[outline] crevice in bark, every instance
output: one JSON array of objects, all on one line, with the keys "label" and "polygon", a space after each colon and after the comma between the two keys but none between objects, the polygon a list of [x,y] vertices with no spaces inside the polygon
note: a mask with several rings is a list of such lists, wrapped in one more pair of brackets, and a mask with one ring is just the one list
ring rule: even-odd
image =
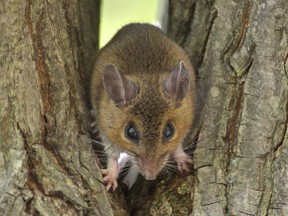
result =
[{"label": "crevice in bark", "polygon": [[213,167],[212,161],[211,164],[207,164],[197,167],[197,169],[196,170],[207,167]]},{"label": "crevice in bark", "polygon": [[[94,63],[97,49],[98,49],[98,40],[94,43],[89,45],[85,43],[85,34],[87,30],[81,28],[83,24],[88,24],[82,20],[83,16],[80,11],[82,8],[77,11],[79,14],[79,18],[78,22],[80,23],[80,29],[74,27],[73,25],[72,18],[69,12],[70,3],[67,1],[62,1],[62,8],[64,12],[64,16],[66,21],[66,32],[72,37],[68,37],[73,59],[73,64],[74,68],[77,72],[77,76],[79,85],[77,86],[79,90],[80,89],[83,101],[85,102],[87,109],[91,108],[89,97],[90,87],[90,77],[92,73],[94,67]],[[99,34],[97,29],[93,29],[93,33],[95,31]],[[98,1],[98,8],[100,4]],[[94,20],[89,22],[95,22]],[[89,9],[92,10],[93,8]],[[95,13],[96,11],[92,12]],[[83,32],[80,31],[83,30]],[[95,34],[90,34],[93,35]]]},{"label": "crevice in bark", "polygon": [[203,206],[208,206],[213,205],[219,203],[219,201],[215,201],[217,202],[214,202],[203,204]]},{"label": "crevice in bark", "polygon": [[[26,205],[24,210],[25,212],[26,213],[32,215],[40,215],[38,211],[34,208],[33,207],[33,203],[34,197],[26,201]],[[23,200],[25,201],[24,198]]]},{"label": "crevice in bark", "polygon": [[27,24],[32,41],[34,50],[35,57],[34,62],[35,60],[36,73],[37,75],[41,98],[43,103],[41,107],[43,109],[43,113],[48,113],[51,109],[51,102],[50,79],[49,75],[47,71],[47,66],[44,59],[45,55],[41,36],[43,25],[42,23],[44,14],[44,9],[42,9],[40,16],[36,23],[35,34],[34,32],[33,25],[31,17],[31,0],[26,0],[25,15],[26,24]]},{"label": "crevice in bark", "polygon": [[254,214],[246,213],[248,212],[238,211],[240,213],[245,215],[254,216]]},{"label": "crevice in bark", "polygon": [[[45,14],[44,9],[42,9],[39,18],[36,23],[35,32],[34,31],[33,25],[31,17],[31,0],[26,0],[25,17],[26,23],[28,27],[34,50],[35,58],[35,65],[42,105],[41,106],[41,113],[39,113],[41,126],[40,128],[41,132],[41,145],[47,150],[46,153],[50,155],[52,160],[56,163],[53,164],[59,167],[62,171],[70,176],[69,168],[64,164],[64,160],[57,150],[56,144],[54,145],[53,141],[46,141],[53,132],[55,130],[53,125],[49,121],[49,116],[52,111],[53,106],[52,99],[51,83],[49,75],[45,61],[45,56],[44,49],[42,41],[42,35],[43,26],[42,22]],[[30,170],[30,177],[28,182],[30,186],[35,189],[35,186],[42,191],[42,194],[49,195],[49,192],[45,191],[44,187],[37,181],[38,176],[35,161],[37,158],[36,152],[31,145],[29,147],[27,142],[25,149],[28,154],[28,159]],[[76,89],[72,87],[68,89]]]},{"label": "crevice in bark", "polygon": [[[231,40],[223,54],[223,61],[227,66],[228,71],[231,70],[237,77],[237,72],[231,63],[231,61],[230,60],[232,55],[239,49],[240,49],[246,36],[247,29],[248,29],[250,14],[252,7],[250,0],[246,0],[244,3],[243,10],[242,8],[243,13],[242,15],[242,19],[239,24],[238,28],[236,28]],[[237,29],[240,32],[236,33]]]},{"label": "crevice in bark", "polygon": [[[269,208],[271,199],[272,198],[273,184],[273,179],[272,181],[273,175],[272,164],[273,162],[274,152],[270,152],[264,157],[265,163],[263,166],[264,172],[266,173],[265,178],[263,181],[263,188],[259,189],[258,189],[261,193],[261,197],[259,201],[259,205],[258,206],[256,215],[268,215]],[[273,142],[272,139],[271,142]],[[276,126],[275,129],[276,131]]]},{"label": "crevice in bark", "polygon": [[198,56],[197,63],[194,59],[194,65],[198,68],[202,64],[206,51],[208,41],[214,22],[214,21],[217,16],[218,11],[217,10],[216,8],[212,7],[210,11],[210,12],[208,20],[208,27],[206,27],[206,29],[204,37],[204,41],[202,45],[201,55]]},{"label": "crevice in bark", "polygon": [[40,118],[42,123],[41,132],[42,141],[41,141],[44,146],[47,146],[46,138],[47,136],[47,122],[46,113],[50,112],[52,107],[51,100],[51,91],[49,90],[50,86],[50,79],[45,62],[44,56],[45,56],[41,35],[42,27],[42,22],[44,13],[43,8],[36,24],[36,33],[34,33],[33,25],[31,17],[31,0],[26,0],[25,15],[26,24],[27,24],[34,49],[35,59],[34,59],[36,71],[42,104],[41,109],[43,110],[40,114]]},{"label": "crevice in bark", "polygon": [[[239,119],[240,119],[242,111],[242,105],[244,97],[244,91],[245,81],[242,77],[247,74],[251,66],[252,66],[253,60],[250,55],[250,57],[247,63],[239,77],[237,79],[237,73],[234,79],[235,89],[234,93],[231,98],[229,105],[230,110],[233,110],[233,114],[228,123],[225,137],[224,138],[225,142],[228,143],[228,162],[231,161],[231,157],[233,154],[233,144],[237,137]],[[243,43],[248,26],[249,22],[249,17],[251,9],[251,2],[248,0],[244,4],[242,20],[240,28],[240,33],[234,37],[230,44],[224,52],[224,62],[228,63],[231,70],[235,72],[235,70],[230,61],[231,56],[236,52],[236,50],[240,49]],[[228,163],[225,171],[228,171],[229,165]],[[252,47],[252,54],[254,51],[254,47]]]},{"label": "crevice in bark", "polygon": [[179,27],[178,31],[175,36],[178,37],[183,37],[182,41],[179,41],[179,44],[183,47],[187,40],[189,35],[191,32],[191,28],[195,12],[196,3],[194,2],[192,2],[192,3],[188,9],[189,13],[189,16],[186,22],[185,22]]},{"label": "crevice in bark", "polygon": [[[244,5],[242,11],[242,19],[239,27],[239,33],[233,36],[231,41],[227,48],[223,54],[223,61],[227,66],[227,70],[234,73],[234,81],[235,89],[233,94],[229,103],[229,107],[233,112],[228,122],[225,137],[223,138],[228,147],[227,152],[227,162],[225,172],[228,173],[231,165],[230,163],[234,155],[234,146],[237,139],[237,136],[239,124],[243,107],[244,94],[245,82],[245,77],[249,71],[253,63],[252,53],[253,55],[255,48],[255,43],[247,45],[250,49],[250,56],[246,60],[244,65],[239,73],[239,68],[235,68],[231,62],[231,58],[234,53],[242,48],[245,38],[249,23],[250,12],[252,7],[250,0],[244,2]],[[226,202],[225,210],[227,215],[231,213],[228,203]],[[225,191],[225,196],[227,200],[229,192],[226,184]]]},{"label": "crevice in bark", "polygon": [[229,162],[231,161],[231,157],[233,157],[233,146],[236,139],[237,139],[238,127],[239,120],[241,116],[243,99],[244,97],[244,83],[238,83],[237,82],[236,87],[234,94],[231,98],[230,103],[229,105],[230,109],[234,111],[228,123],[226,131],[226,136],[225,134],[224,140],[228,145],[228,158],[226,168],[226,172],[228,172],[230,166]]},{"label": "crevice in bark", "polygon": [[[185,18],[178,21],[179,22],[176,28],[177,29],[168,29],[167,33],[168,32],[172,32],[173,34],[173,39],[183,46],[188,36],[191,31],[191,25],[193,20],[195,9],[196,2],[194,1],[188,1],[184,2],[178,1],[170,1],[169,6],[169,21],[171,24],[171,16],[175,14],[174,9],[177,8],[181,10],[183,12],[182,13],[186,14],[188,9],[188,17]],[[176,4],[180,4],[181,6],[176,7]],[[171,28],[170,24],[169,26],[168,24],[168,28]]]},{"label": "crevice in bark", "polygon": [[[64,213],[66,213],[65,208],[69,209],[70,212],[77,212],[77,214],[78,216],[81,212],[81,207],[82,207],[79,203],[75,202],[73,202],[73,200],[66,196],[60,191],[54,191],[47,194],[46,195],[53,200],[57,200],[61,201],[65,200],[65,206],[61,206],[63,214]],[[54,205],[56,210],[59,207]]]},{"label": "crevice in bark", "polygon": [[[69,14],[69,8],[70,6],[68,1],[63,1],[62,4],[62,8],[64,12],[64,16],[66,21],[66,29],[67,33],[72,37],[68,37],[69,44],[71,49],[73,61],[73,66],[74,68],[77,72],[76,76],[78,83],[84,84],[83,86],[77,85],[77,89],[81,91],[81,95],[86,106],[87,107],[89,108],[89,89],[90,88],[86,87],[90,85],[85,82],[90,79],[87,79],[89,78],[84,76],[89,72],[85,71],[85,65],[84,67],[85,61],[84,57],[81,53],[81,46],[80,37],[79,33],[77,29],[73,27],[73,24]],[[69,76],[70,77],[73,75],[69,72],[71,72],[67,63],[65,61],[65,70]],[[70,89],[74,90],[75,88],[73,83],[69,83],[69,84],[74,87],[70,88]]]},{"label": "crevice in bark", "polygon": [[21,136],[23,141],[23,145],[25,150],[27,154],[27,160],[28,170],[27,168],[28,174],[27,185],[30,190],[33,194],[33,198],[26,202],[25,211],[25,212],[29,214],[33,213],[33,214],[37,212],[37,210],[31,206],[33,206],[34,195],[35,193],[39,194],[44,195],[45,192],[44,191],[43,185],[39,182],[36,176],[34,168],[34,164],[32,160],[33,156],[33,150],[30,148],[28,142],[29,144],[28,138],[26,134],[21,128],[19,124],[20,123],[16,123],[17,130],[18,130]]},{"label": "crevice in bark", "polygon": [[286,102],[286,107],[285,105],[286,109],[285,108],[286,112],[286,118],[284,123],[284,127],[282,131],[282,134],[279,141],[275,146],[274,149],[274,153],[276,153],[281,146],[282,146],[285,139],[287,133],[288,121],[288,99]]},{"label": "crevice in bark", "polygon": [[233,53],[238,49],[240,48],[245,38],[246,33],[248,28],[250,16],[251,8],[252,8],[252,4],[250,0],[246,0],[244,3],[243,13],[242,17],[242,21],[241,25],[240,34],[237,36],[236,41],[236,45],[233,51],[231,52]]},{"label": "crevice in bark", "polygon": [[287,61],[288,57],[288,51],[287,51],[284,57],[283,63],[283,67],[285,74],[285,75],[288,80],[288,74],[286,66]]}]

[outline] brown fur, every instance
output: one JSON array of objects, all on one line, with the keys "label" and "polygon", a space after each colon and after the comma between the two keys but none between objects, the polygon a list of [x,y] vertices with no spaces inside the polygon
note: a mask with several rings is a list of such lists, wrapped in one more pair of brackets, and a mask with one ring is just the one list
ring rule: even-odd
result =
[{"label": "brown fur", "polygon": [[[91,83],[91,98],[93,107],[97,113],[97,123],[101,136],[105,137],[105,141],[121,149],[135,154],[148,161],[155,161],[155,166],[162,167],[164,158],[178,147],[191,129],[194,115],[195,84],[194,71],[189,59],[181,47],[167,37],[156,27],[146,24],[130,24],[121,29],[107,45],[100,50],[97,60]],[[114,64],[122,75],[126,75],[124,76],[138,85],[138,92],[135,98],[128,105],[121,107],[117,107],[114,102],[110,99],[103,85],[102,74],[104,68],[106,64]],[[168,98],[163,91],[162,84],[164,78],[178,65],[180,61],[184,61],[185,67],[189,70],[191,78],[190,89],[187,95],[179,104]],[[131,120],[135,123],[140,132],[140,142],[136,144],[125,137],[125,128]],[[173,123],[175,130],[173,137],[168,141],[163,143],[162,136],[162,132],[169,121]]]}]

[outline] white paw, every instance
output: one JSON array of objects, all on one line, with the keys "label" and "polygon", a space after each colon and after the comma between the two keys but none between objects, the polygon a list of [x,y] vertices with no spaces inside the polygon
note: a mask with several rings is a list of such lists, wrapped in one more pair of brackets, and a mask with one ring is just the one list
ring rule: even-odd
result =
[{"label": "white paw", "polygon": [[192,161],[190,157],[186,154],[179,154],[177,155],[178,154],[174,155],[174,158],[177,164],[178,169],[180,172],[187,171],[187,173],[190,169],[189,168],[190,164],[192,164]]},{"label": "white paw", "polygon": [[111,187],[113,191],[117,188],[118,184],[117,183],[118,172],[116,172],[113,170],[105,169],[101,169],[101,172],[103,176],[103,182],[105,183],[106,189],[108,192]]}]

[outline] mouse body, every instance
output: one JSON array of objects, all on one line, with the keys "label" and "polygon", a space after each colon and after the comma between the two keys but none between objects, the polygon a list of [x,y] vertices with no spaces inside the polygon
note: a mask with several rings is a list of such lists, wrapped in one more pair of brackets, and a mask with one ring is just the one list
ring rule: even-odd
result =
[{"label": "mouse body", "polygon": [[165,165],[171,156],[176,160],[179,171],[188,170],[188,166],[191,161],[190,157],[183,151],[182,142],[191,130],[195,111],[195,75],[191,62],[183,49],[168,37],[158,28],[149,24],[140,24],[134,23],[123,27],[115,35],[99,52],[91,79],[91,102],[96,115],[96,122],[102,141],[105,145],[105,151],[108,157],[107,168],[102,170],[103,180],[108,191],[112,186],[113,191],[117,186],[117,179],[120,169],[118,160],[121,152],[127,153],[133,164],[147,180],[154,180]]}]

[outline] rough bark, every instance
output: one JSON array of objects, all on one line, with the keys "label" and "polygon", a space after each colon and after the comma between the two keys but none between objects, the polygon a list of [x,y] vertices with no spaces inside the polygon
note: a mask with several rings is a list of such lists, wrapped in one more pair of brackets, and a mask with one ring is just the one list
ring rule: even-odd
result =
[{"label": "rough bark", "polygon": [[172,17],[169,30],[169,34],[177,40],[187,51],[198,70],[198,81],[200,100],[205,101],[205,107],[202,103],[201,124],[198,145],[194,155],[195,180],[191,198],[193,205],[192,215],[285,215],[288,211],[288,188],[287,155],[288,151],[287,122],[288,87],[287,82],[287,58],[288,54],[287,29],[288,17],[286,0],[269,1],[232,1],[216,0],[214,1],[172,1],[171,10]]},{"label": "rough bark", "polygon": [[94,0],[74,1],[34,1],[30,0],[22,1],[7,1],[1,0],[0,5],[1,40],[0,53],[1,70],[0,77],[1,94],[0,99],[0,188],[0,215],[114,215],[106,193],[101,181],[101,176],[94,152],[91,148],[91,144],[87,142],[88,135],[87,122],[87,110],[85,106],[85,79],[91,70],[98,44],[99,2]]},{"label": "rough bark", "polygon": [[193,155],[194,163],[194,172],[188,177],[178,177],[158,183],[155,190],[148,196],[147,190],[141,192],[148,201],[134,201],[133,205],[141,203],[136,209],[137,215],[249,215],[286,215],[288,211],[288,173],[287,169],[288,147],[287,126],[288,98],[287,67],[288,49],[288,37],[287,25],[288,21],[287,4],[286,0],[268,1],[227,1],[223,0],[207,1],[188,0],[184,1],[172,0],[170,6],[169,15],[168,34],[173,38],[187,51],[197,71],[198,101],[199,110],[195,128],[196,139],[198,143]]},{"label": "rough bark", "polygon": [[198,144],[193,154],[194,170],[191,174],[160,178],[154,182],[147,182],[140,178],[136,185],[128,192],[124,192],[127,203],[123,204],[123,195],[120,188],[113,194],[118,203],[112,202],[101,183],[102,179],[95,155],[87,139],[88,135],[87,119],[87,101],[88,77],[92,69],[98,42],[98,26],[99,2],[93,0],[75,1],[38,1],[26,0],[22,2],[1,0],[0,5],[0,61],[1,65],[0,82],[1,93],[0,102],[0,215],[128,215],[124,208],[132,215],[284,215],[288,210],[288,174],[287,170],[288,146],[287,124],[288,103],[287,64],[288,52],[287,25],[288,21],[287,4],[285,0],[268,1],[184,0],[170,0],[168,34],[178,42],[188,53],[197,71],[198,101],[199,110],[195,128],[190,140],[197,140]]}]

